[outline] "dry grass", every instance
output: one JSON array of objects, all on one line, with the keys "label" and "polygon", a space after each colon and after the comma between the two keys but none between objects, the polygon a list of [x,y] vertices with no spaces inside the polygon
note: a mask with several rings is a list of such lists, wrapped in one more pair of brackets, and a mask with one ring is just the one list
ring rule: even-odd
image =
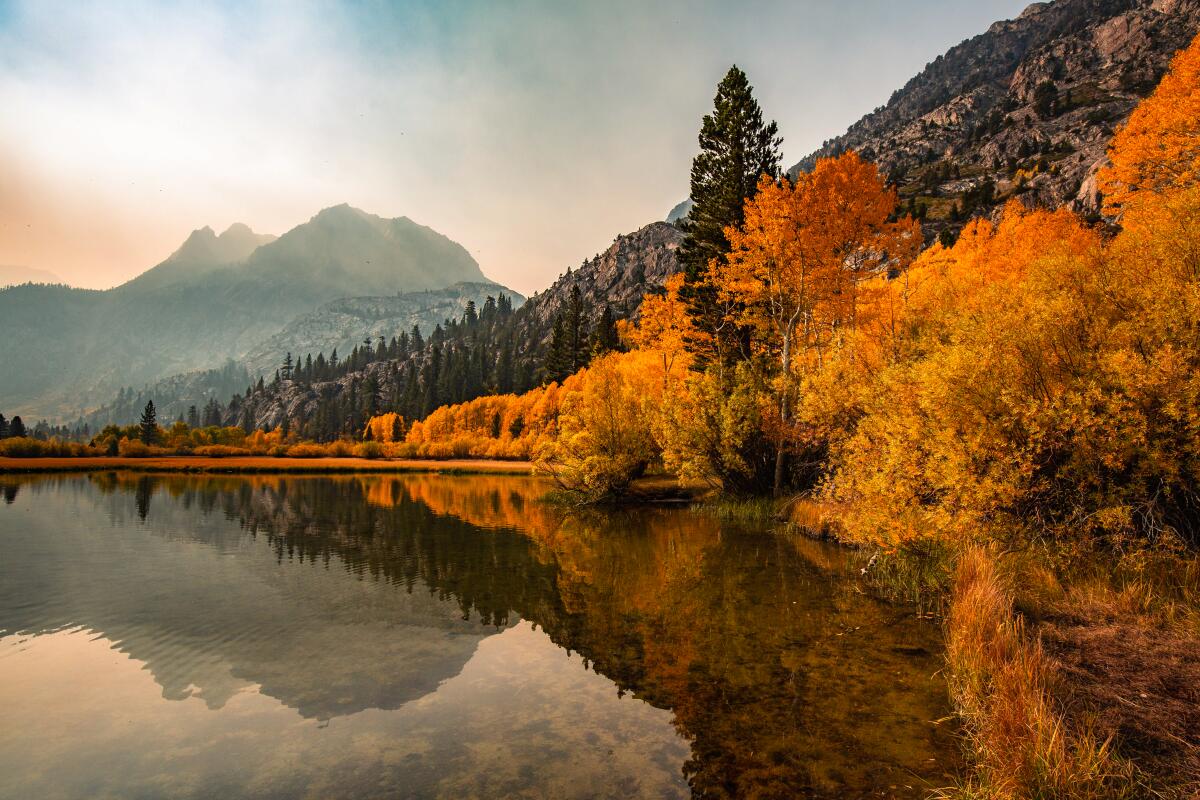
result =
[{"label": "dry grass", "polygon": [[1131,764],[1115,755],[1112,739],[1096,736],[1085,718],[1070,724],[1051,690],[1057,679],[1056,669],[1040,643],[1029,636],[1023,619],[1014,612],[1011,589],[998,572],[994,558],[982,549],[971,549],[960,555],[955,574],[952,604],[947,623],[948,677],[953,700],[965,724],[974,767],[973,775],[961,785],[939,793],[945,798],[1062,798],[1070,800],[1090,800],[1144,796],[1143,786]]}]

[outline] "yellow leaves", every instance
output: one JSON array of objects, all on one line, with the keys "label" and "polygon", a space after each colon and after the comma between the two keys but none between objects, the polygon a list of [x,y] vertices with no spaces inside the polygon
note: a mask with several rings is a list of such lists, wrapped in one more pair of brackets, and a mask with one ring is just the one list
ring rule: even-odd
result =
[{"label": "yellow leaves", "polygon": [[1107,213],[1117,214],[1142,197],[1148,202],[1154,202],[1154,196],[1196,184],[1200,179],[1200,35],[1190,46],[1176,55],[1168,72],[1154,92],[1140,104],[1114,138],[1109,151],[1110,165],[1098,175],[1101,190],[1105,195]]},{"label": "yellow leaves", "polygon": [[844,439],[835,439],[834,470],[826,491],[847,509],[849,534],[891,546],[918,538],[966,539],[1026,528],[1051,537],[1156,535],[1184,521],[1200,483],[1200,318],[1200,269],[1183,268],[1177,255],[1200,228],[1200,201],[1188,210],[1179,199],[1187,192],[1174,194],[1169,215],[1137,208],[1132,226],[1107,248],[1071,214],[1008,208],[999,224],[975,223],[952,248],[931,247],[892,288],[906,293],[899,359],[881,370],[858,395],[862,418]]},{"label": "yellow leaves", "polygon": [[838,158],[820,160],[812,173],[799,174],[795,184],[763,178],[755,197],[746,204],[744,227],[725,231],[732,247],[727,259],[713,264],[713,280],[722,299],[735,309],[735,323],[752,326],[769,352],[788,351],[795,343],[798,354],[832,345],[845,330],[855,326],[861,313],[859,285],[885,268],[901,270],[915,257],[921,242],[919,227],[910,217],[895,223],[888,221],[898,201],[894,190],[886,187],[873,164],[863,161],[855,152],[849,152]]},{"label": "yellow leaves", "polygon": [[564,386],[556,435],[539,444],[536,455],[535,468],[553,477],[562,488],[577,492],[587,499],[594,500],[620,493],[658,457],[659,451],[651,430],[651,415],[662,395],[662,376],[654,366],[657,360],[654,353],[636,351],[628,354],[610,354],[597,359],[587,368],[572,376]]},{"label": "yellow leaves", "polygon": [[370,418],[364,428],[364,439],[381,443],[397,443],[403,441],[406,428],[404,418],[395,412],[390,412]]}]

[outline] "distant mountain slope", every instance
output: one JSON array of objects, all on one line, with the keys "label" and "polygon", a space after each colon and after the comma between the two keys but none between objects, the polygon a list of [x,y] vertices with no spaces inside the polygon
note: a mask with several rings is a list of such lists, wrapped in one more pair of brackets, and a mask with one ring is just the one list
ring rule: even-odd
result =
[{"label": "distant mountain slope", "polygon": [[[83,293],[63,287],[21,286],[0,291],[0,335],[12,348],[6,356],[6,380],[0,384],[0,407],[6,412],[51,417],[74,416],[112,396],[120,386],[146,384],[176,373],[217,366],[241,356],[301,314],[337,298],[440,288],[463,281],[487,281],[466,249],[441,234],[404,218],[385,220],[343,205],[325,210],[277,239],[264,240],[243,226],[235,226],[218,237],[203,229],[193,234],[175,254],[144,275],[110,291]],[[242,259],[222,264],[224,258]]]},{"label": "distant mountain slope", "polygon": [[236,223],[218,236],[208,225],[191,233],[180,248],[160,264],[119,287],[119,292],[129,292],[161,287],[173,283],[193,281],[205,274],[245,261],[259,247],[276,240],[275,235],[254,233],[247,225]]},{"label": "distant mountain slope", "polygon": [[455,322],[427,340],[424,347],[398,359],[374,357],[369,363],[328,380],[269,383],[225,408],[225,423],[271,429],[281,424],[285,415],[297,426],[306,421],[315,424],[308,434],[325,438],[338,432],[328,421],[353,430],[360,421],[365,386],[374,381],[383,410],[397,410],[408,419],[419,418],[443,403],[464,401],[493,391],[524,391],[543,381],[542,368],[557,315],[564,311],[573,288],[579,288],[588,329],[594,328],[606,305],[615,318],[636,318],[644,293],[662,286],[668,277],[680,270],[676,251],[683,237],[675,226],[658,221],[617,239],[603,252],[563,274],[550,288],[534,295],[512,313],[480,318],[476,325],[459,324],[463,309],[447,316]]},{"label": "distant mountain slope", "polygon": [[253,376],[263,375],[269,378],[280,365],[285,354],[289,352],[296,358],[322,353],[329,354],[335,350],[345,355],[367,338],[374,342],[381,336],[389,339],[416,326],[427,336],[444,319],[460,317],[469,300],[482,309],[488,295],[494,298],[503,293],[512,300],[514,306],[520,306],[526,298],[499,284],[463,282],[446,288],[388,296],[347,298],[336,300],[293,320],[282,330],[256,346],[241,360]]},{"label": "distant mountain slope", "polygon": [[307,355],[330,354],[335,350],[345,356],[368,339],[374,344],[381,336],[389,339],[416,326],[427,338],[438,324],[461,315],[468,301],[474,301],[479,308],[483,308],[488,297],[506,296],[515,307],[524,302],[524,297],[505,287],[491,283],[460,283],[446,288],[378,297],[345,298],[336,300],[293,320],[282,330],[253,347],[240,361],[231,361],[220,368],[192,371],[163,378],[147,386],[123,388],[100,407],[76,420],[96,430],[109,423],[129,424],[137,420],[147,400],[153,400],[163,420],[186,415],[191,405],[202,411],[211,399],[226,403],[234,393],[241,393],[261,377],[270,382],[288,352],[300,364]]},{"label": "distant mountain slope", "polygon": [[817,159],[852,149],[873,160],[897,183],[908,208],[926,211],[929,229],[957,228],[970,213],[987,214],[1015,194],[1029,202],[1053,206],[1068,204],[1085,213],[1096,212],[1099,203],[1093,179],[1114,130],[1163,75],[1173,54],[1188,44],[1200,29],[1200,0],[1059,0],[1031,5],[1015,20],[996,22],[987,31],[950,49],[892,95],[889,101],[794,166],[790,172],[811,169]]}]

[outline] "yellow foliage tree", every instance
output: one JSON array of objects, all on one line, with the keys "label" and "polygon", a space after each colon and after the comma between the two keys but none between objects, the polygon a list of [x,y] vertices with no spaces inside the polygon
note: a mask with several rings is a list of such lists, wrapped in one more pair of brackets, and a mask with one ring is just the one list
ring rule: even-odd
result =
[{"label": "yellow foliage tree", "polygon": [[561,487],[590,502],[620,494],[660,456],[653,434],[650,415],[663,391],[663,373],[656,369],[659,355],[651,351],[635,351],[627,354],[610,354],[600,358],[568,380],[562,396],[557,435],[540,444],[535,464],[539,470],[553,477]]}]

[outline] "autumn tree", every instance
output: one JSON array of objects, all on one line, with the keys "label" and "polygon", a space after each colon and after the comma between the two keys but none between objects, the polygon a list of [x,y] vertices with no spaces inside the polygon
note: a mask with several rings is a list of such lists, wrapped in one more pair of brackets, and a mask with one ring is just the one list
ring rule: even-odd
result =
[{"label": "autumn tree", "polygon": [[1117,214],[1141,191],[1159,195],[1170,190],[1195,185],[1200,178],[1200,35],[1190,46],[1176,55],[1169,70],[1153,93],[1138,106],[1113,138],[1109,151],[1110,166],[1099,173],[1099,187],[1104,194],[1106,213]]},{"label": "autumn tree", "polygon": [[737,334],[726,327],[729,317],[719,309],[716,287],[710,281],[710,265],[729,251],[727,228],[740,227],[744,218],[744,203],[756,192],[761,176],[777,177],[779,170],[781,140],[775,122],[766,123],[745,73],[734,64],[717,87],[713,112],[703,118],[699,139],[700,151],[692,163],[690,196],[695,205],[681,226],[686,235],[679,252],[685,275],[684,297],[687,301],[697,334],[691,344],[698,356],[697,367],[702,369],[709,361],[731,359],[737,349]]},{"label": "autumn tree", "polygon": [[542,443],[535,455],[535,467],[553,478],[561,488],[585,501],[594,502],[621,494],[658,457],[659,451],[652,432],[647,405],[655,395],[656,378],[646,371],[637,354],[612,353],[600,358],[564,385],[555,436]]},{"label": "autumn tree", "polygon": [[625,337],[631,345],[639,349],[656,353],[661,361],[662,377],[665,389],[669,386],[676,364],[687,358],[687,340],[692,329],[687,307],[681,296],[685,279],[683,274],[678,273],[666,279],[663,294],[647,294],[644,298],[640,310],[640,316],[636,325],[623,324],[622,329]]},{"label": "autumn tree", "polygon": [[837,158],[819,160],[813,172],[799,175],[795,183],[762,178],[757,196],[746,205],[744,226],[727,230],[732,249],[727,258],[714,264],[713,280],[720,298],[738,309],[735,322],[752,330],[757,349],[773,363],[776,421],[776,454],[773,484],[777,495],[782,489],[794,394],[802,376],[819,366],[826,350],[840,346],[846,332],[858,320],[858,282],[886,269],[901,270],[915,254],[921,241],[919,225],[909,217],[899,222],[889,221],[899,202],[895,191],[886,187],[875,167],[852,151]]}]

